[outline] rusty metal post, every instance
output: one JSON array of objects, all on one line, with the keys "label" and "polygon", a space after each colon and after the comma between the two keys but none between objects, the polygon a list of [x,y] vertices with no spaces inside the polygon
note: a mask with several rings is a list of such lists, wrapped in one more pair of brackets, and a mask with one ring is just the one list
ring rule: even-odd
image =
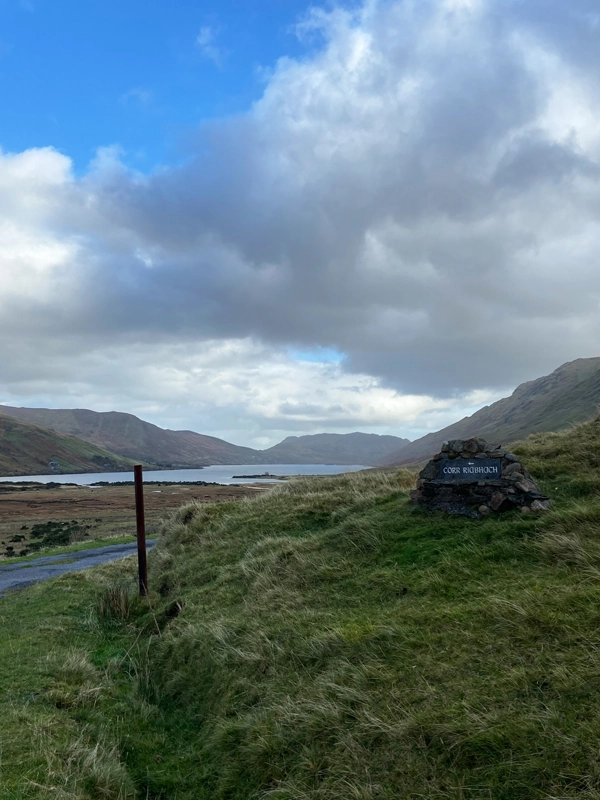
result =
[{"label": "rusty metal post", "polygon": [[134,472],[135,496],[138,563],[139,587],[139,592],[140,596],[146,596],[148,583],[147,574],[146,542],[144,504],[142,465],[134,465]]}]

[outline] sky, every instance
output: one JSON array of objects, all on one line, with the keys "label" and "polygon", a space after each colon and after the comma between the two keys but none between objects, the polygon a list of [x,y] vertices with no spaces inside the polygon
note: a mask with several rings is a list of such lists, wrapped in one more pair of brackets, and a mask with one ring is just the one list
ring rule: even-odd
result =
[{"label": "sky", "polygon": [[376,0],[309,4],[300,0],[222,0],[215,2],[0,0],[0,405],[127,411],[167,428],[196,430],[252,447],[268,447],[290,434],[362,431],[414,438],[445,426],[570,360],[600,355],[600,10],[596,0]]}]

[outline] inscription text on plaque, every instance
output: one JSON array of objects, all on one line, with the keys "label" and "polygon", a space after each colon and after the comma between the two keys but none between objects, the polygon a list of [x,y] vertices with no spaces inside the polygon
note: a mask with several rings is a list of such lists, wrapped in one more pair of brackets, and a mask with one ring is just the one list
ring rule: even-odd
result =
[{"label": "inscription text on plaque", "polygon": [[502,476],[502,470],[501,459],[487,458],[489,459],[471,459],[457,458],[450,460],[443,460],[439,462],[439,467],[438,480],[449,483],[483,481],[488,480],[500,480]]}]

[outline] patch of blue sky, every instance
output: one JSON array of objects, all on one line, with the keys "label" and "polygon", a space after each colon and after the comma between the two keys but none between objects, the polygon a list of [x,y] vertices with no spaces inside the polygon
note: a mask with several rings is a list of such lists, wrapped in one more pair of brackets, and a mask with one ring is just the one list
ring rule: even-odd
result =
[{"label": "patch of blue sky", "polygon": [[296,361],[302,362],[325,363],[339,363],[343,361],[345,357],[344,353],[334,348],[321,347],[307,349],[289,348],[287,353]]},{"label": "patch of blue sky", "polygon": [[69,0],[0,0],[0,148],[15,153],[31,147],[53,146],[73,159],[77,172],[84,170],[98,147],[119,145],[126,163],[144,172],[155,166],[180,161],[187,131],[207,120],[243,113],[263,94],[265,77],[280,57],[299,57],[306,48],[292,32],[311,4],[306,0],[208,0],[200,4],[195,0],[109,0],[75,3]]}]

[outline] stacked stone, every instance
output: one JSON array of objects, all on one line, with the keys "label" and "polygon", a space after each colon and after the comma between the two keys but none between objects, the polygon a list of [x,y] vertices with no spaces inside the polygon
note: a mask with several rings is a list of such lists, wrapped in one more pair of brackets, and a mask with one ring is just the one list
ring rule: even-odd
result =
[{"label": "stacked stone", "polygon": [[[415,490],[411,492],[411,501],[419,504],[432,511],[440,510],[450,514],[458,514],[477,519],[494,512],[500,513],[518,508],[525,514],[549,510],[549,498],[542,493],[530,474],[515,455],[497,446],[487,444],[482,438],[474,437],[467,440],[456,440],[444,442],[441,449],[420,473]],[[444,465],[458,458],[466,459],[475,464],[482,459],[499,459],[500,467],[494,468],[495,478],[482,480],[475,476],[470,480],[463,478],[458,482],[451,478],[441,477]]]}]

